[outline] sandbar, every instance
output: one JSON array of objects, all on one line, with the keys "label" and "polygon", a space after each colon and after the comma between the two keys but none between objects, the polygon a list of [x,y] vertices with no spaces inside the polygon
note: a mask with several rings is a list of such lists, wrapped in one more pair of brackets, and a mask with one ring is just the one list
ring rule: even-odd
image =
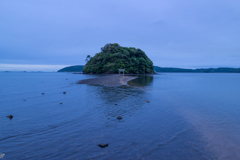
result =
[{"label": "sandbar", "polygon": [[129,81],[138,78],[135,76],[129,76],[116,74],[114,75],[108,75],[95,78],[80,80],[82,81],[76,82],[79,84],[97,85],[112,86],[114,87],[115,86],[127,85],[128,80]]}]

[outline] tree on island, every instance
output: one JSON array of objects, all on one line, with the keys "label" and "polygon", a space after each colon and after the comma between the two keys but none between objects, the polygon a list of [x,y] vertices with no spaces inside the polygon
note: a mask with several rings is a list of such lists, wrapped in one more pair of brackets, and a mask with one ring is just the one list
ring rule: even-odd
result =
[{"label": "tree on island", "polygon": [[88,54],[85,61],[88,62],[91,58],[90,54],[89,56]]},{"label": "tree on island", "polygon": [[94,57],[90,57],[90,55],[87,56],[86,61],[87,62],[83,69],[84,74],[85,73],[98,73],[96,74],[105,73],[118,73],[118,69],[125,69],[125,73],[141,74],[150,73],[154,73],[153,67],[153,63],[141,49],[137,49],[133,47],[123,47],[116,43],[111,44],[110,42],[103,47],[101,48],[101,52],[97,53],[96,53]]}]

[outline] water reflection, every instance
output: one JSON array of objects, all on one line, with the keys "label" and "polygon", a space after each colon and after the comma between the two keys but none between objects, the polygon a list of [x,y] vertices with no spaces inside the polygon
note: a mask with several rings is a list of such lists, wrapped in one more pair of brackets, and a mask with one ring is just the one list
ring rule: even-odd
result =
[{"label": "water reflection", "polygon": [[146,101],[149,101],[147,94],[147,92],[143,90],[138,88],[139,87],[143,87],[152,85],[153,80],[153,76],[142,76],[142,75],[137,78],[129,82],[129,86],[110,87],[104,86],[93,86],[91,87],[93,92],[95,93],[91,94],[97,97],[92,97],[90,98],[99,103],[95,106],[95,109],[100,110],[98,111],[102,113],[102,118],[105,119],[111,118],[119,116],[131,116],[134,114],[138,114],[141,109],[145,104],[146,106]]},{"label": "water reflection", "polygon": [[98,86],[98,87],[95,91],[99,98],[98,102],[102,103],[95,108],[98,109],[103,113],[103,118],[111,118],[119,116],[131,116],[134,114],[136,114],[139,109],[145,104],[147,99],[144,91],[134,88],[127,86],[116,87],[112,87]]},{"label": "water reflection", "polygon": [[[0,153],[4,153],[6,159],[185,159],[217,159],[209,152],[213,150],[220,159],[240,159],[237,150],[239,150],[239,116],[240,110],[238,106],[239,102],[238,94],[240,89],[238,74],[234,79],[233,74],[169,74],[165,76],[155,77],[154,82],[152,76],[141,76],[129,83],[139,87],[126,86],[112,87],[81,85],[69,85],[80,79],[85,79],[91,76],[57,73],[31,73],[25,74],[13,73],[1,78],[0,88],[4,89],[5,94],[1,96],[1,106],[0,126],[5,129],[0,132]],[[17,117],[11,121],[4,116],[12,114]],[[110,145],[104,149],[97,145],[101,143],[107,143]],[[15,86],[10,83],[12,79],[18,82]],[[122,120],[116,120],[117,116],[123,116]],[[45,97],[39,94],[45,92]],[[14,78],[8,77],[15,74]],[[26,103],[22,99],[27,99]],[[63,95],[64,90],[67,94]]]},{"label": "water reflection", "polygon": [[154,77],[153,76],[143,75],[139,75],[141,76],[137,76],[139,77],[135,79],[128,82],[129,87],[130,86],[137,87],[143,87],[152,85]]}]

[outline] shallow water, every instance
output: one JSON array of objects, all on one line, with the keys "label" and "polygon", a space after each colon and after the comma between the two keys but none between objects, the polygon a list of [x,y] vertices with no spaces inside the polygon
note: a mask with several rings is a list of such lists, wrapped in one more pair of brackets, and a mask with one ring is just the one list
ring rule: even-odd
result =
[{"label": "shallow water", "polygon": [[[36,159],[159,159],[240,159],[240,101],[239,97],[240,87],[240,74],[167,73],[162,75],[144,76],[129,82],[130,86],[112,87],[81,85],[76,84],[77,80],[96,77],[96,75],[89,75],[62,73],[0,73],[0,153],[5,154],[3,160]],[[109,147],[103,148],[97,147],[101,143],[108,143]],[[6,118],[10,113],[14,116],[12,120]],[[123,116],[122,120],[117,120],[116,116]]]}]

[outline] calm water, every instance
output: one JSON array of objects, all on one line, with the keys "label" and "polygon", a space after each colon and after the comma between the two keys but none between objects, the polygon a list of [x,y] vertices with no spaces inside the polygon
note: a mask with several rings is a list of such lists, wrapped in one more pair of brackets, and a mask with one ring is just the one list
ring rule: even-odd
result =
[{"label": "calm water", "polygon": [[[128,83],[130,87],[119,87],[115,88],[98,86],[79,85],[75,83],[79,80],[97,76],[90,75],[59,73],[0,73],[0,154],[5,153],[4,160],[51,159],[147,159],[222,159],[240,159],[240,74],[216,74],[172,73],[150,76],[143,76]],[[97,147],[101,143],[108,143],[109,147],[103,148]],[[10,113],[14,116],[11,121],[7,117]],[[117,120],[116,116],[123,116],[122,120]]]}]

